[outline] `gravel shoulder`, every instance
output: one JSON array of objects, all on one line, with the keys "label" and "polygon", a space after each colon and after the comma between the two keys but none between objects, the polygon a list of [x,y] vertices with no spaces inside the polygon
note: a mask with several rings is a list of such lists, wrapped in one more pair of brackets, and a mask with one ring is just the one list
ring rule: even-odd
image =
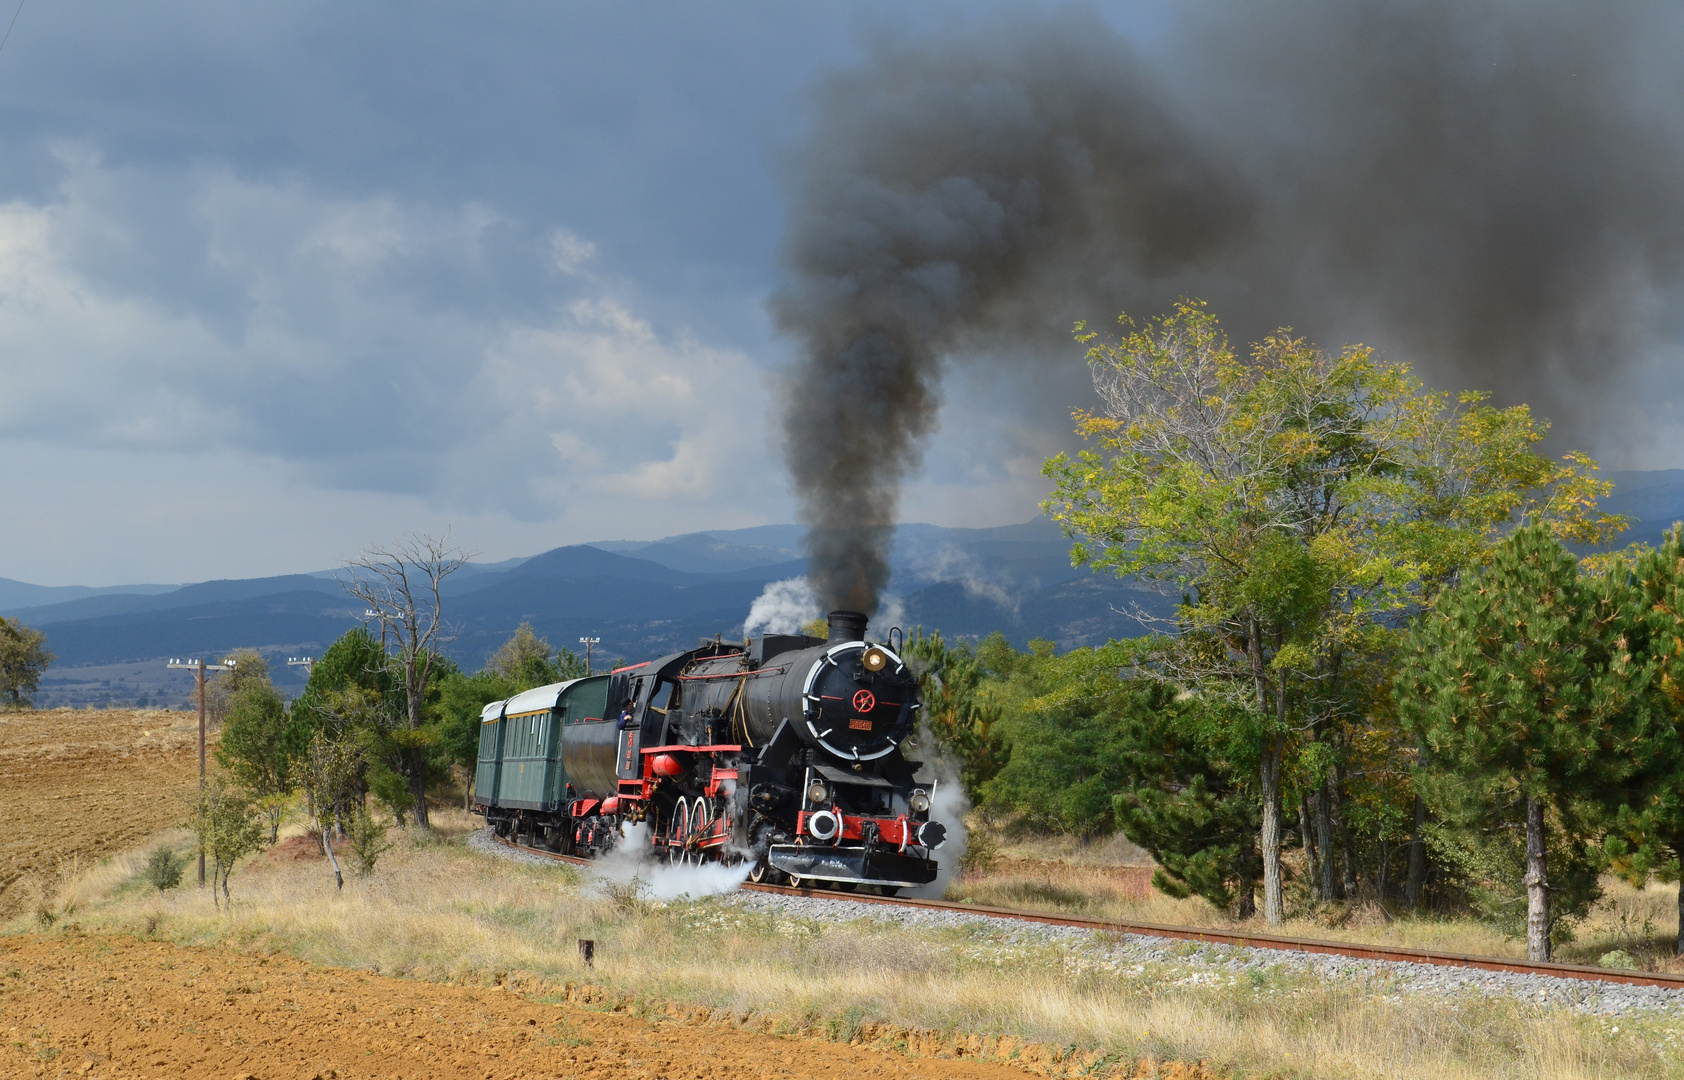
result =
[{"label": "gravel shoulder", "polygon": [[1640,1011],[1684,1016],[1684,990],[1586,981],[1546,976],[1194,942],[1025,922],[982,914],[889,906],[839,899],[743,894],[730,901],[749,910],[772,911],[791,918],[821,922],[873,919],[910,927],[983,929],[1003,943],[1030,946],[1056,945],[1069,951],[1073,967],[1113,970],[1120,975],[1142,975],[1152,966],[1183,970],[1187,983],[1219,980],[1235,985],[1264,981],[1256,977],[1287,973],[1362,985],[1376,993],[1399,995],[1423,993],[1452,996],[1467,993],[1498,995],[1605,1017]]}]

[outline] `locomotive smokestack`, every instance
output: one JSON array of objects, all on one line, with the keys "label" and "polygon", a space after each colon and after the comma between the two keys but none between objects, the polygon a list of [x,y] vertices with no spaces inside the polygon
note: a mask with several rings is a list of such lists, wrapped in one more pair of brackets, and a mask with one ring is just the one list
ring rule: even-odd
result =
[{"label": "locomotive smokestack", "polygon": [[869,617],[857,611],[835,610],[828,614],[828,631],[827,644],[864,640]]}]

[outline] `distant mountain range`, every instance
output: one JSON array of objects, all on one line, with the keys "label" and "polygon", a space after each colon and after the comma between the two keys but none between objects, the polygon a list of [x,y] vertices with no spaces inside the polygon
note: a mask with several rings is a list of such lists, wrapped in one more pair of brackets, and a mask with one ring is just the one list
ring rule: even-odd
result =
[{"label": "distant mountain range", "polygon": [[1675,523],[1684,521],[1684,470],[1661,470],[1642,472],[1614,472],[1607,477],[1615,483],[1614,493],[1601,504],[1609,512],[1626,515],[1632,522],[1630,529],[1618,538],[1619,547],[1636,541],[1658,546],[1665,530]]},{"label": "distant mountain range", "polygon": [[[611,541],[557,548],[532,557],[490,565],[471,564],[446,582],[446,616],[461,632],[450,651],[463,666],[474,670],[525,620],[555,644],[577,650],[580,636],[600,637],[597,657],[639,659],[686,647],[715,634],[740,637],[750,606],[770,582],[803,576],[802,527],[782,525],[682,535],[649,542]],[[327,572],[169,586],[55,589],[12,582],[0,583],[1,612],[45,631],[58,660],[45,682],[37,704],[181,703],[191,679],[162,665],[171,656],[219,656],[235,648],[256,648],[269,659],[279,685],[295,693],[306,679],[303,667],[287,668],[286,658],[317,655],[346,629],[363,621],[363,609]],[[898,528],[892,550],[891,617],[907,628],[939,629],[950,637],[980,637],[999,629],[1020,645],[1040,635],[1069,648],[1142,632],[1128,612],[1141,605],[1163,611],[1163,599],[1125,582],[1070,567],[1068,542],[1053,523],[1040,518],[1024,524],[990,529],[953,529],[911,523]]]},{"label": "distant mountain range", "polygon": [[[556,645],[575,648],[581,636],[599,637],[598,657],[640,659],[692,645],[705,636],[739,637],[751,604],[768,583],[805,574],[801,526],[775,525],[687,534],[654,541],[611,541],[557,548],[532,557],[468,566],[448,581],[445,614],[462,632],[450,650],[463,667],[474,669],[525,620]],[[362,620],[362,605],[348,598],[329,572],[176,585],[47,587],[0,579],[0,612],[44,630],[58,659],[37,699],[39,704],[182,703],[191,679],[164,668],[168,656],[218,656],[238,647],[256,648],[269,659],[280,686],[294,694],[304,684],[305,668],[285,666],[286,658],[318,655],[332,640]],[[1131,610],[1167,614],[1170,601],[1131,583],[1070,567],[1068,543],[1054,524],[1039,518],[1024,524],[985,529],[953,529],[921,524],[900,525],[892,547],[891,617],[907,628],[938,629],[951,638],[977,638],[999,629],[1020,647],[1033,637],[1051,638],[1064,649],[1142,633]],[[1614,473],[1616,491],[1603,505],[1634,520],[1621,541],[1658,542],[1665,527],[1684,518],[1684,470]]]}]

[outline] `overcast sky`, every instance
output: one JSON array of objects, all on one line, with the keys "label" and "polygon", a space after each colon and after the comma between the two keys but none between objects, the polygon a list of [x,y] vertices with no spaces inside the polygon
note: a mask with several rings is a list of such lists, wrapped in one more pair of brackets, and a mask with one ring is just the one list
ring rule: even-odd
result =
[{"label": "overcast sky", "polygon": [[[0,576],[50,584],[179,581],[312,570],[334,565],[366,543],[446,528],[489,561],[569,543],[788,521],[795,517],[770,423],[774,381],[788,354],[765,314],[781,229],[778,156],[800,129],[802,89],[856,55],[865,35],[916,31],[892,6],[755,4],[135,4],[40,0],[25,7],[0,58],[0,496],[6,519]],[[908,519],[992,525],[1028,518],[1042,490],[1037,466],[1063,432],[1009,407],[1015,389],[981,377],[954,387],[947,423],[907,501]]]},{"label": "overcast sky", "polygon": [[[901,4],[123,4],[93,0],[35,0],[23,8],[0,62],[0,577],[57,585],[187,581],[328,569],[368,544],[444,529],[487,562],[595,539],[628,539],[795,520],[777,441],[776,387],[793,354],[767,317],[784,227],[783,175],[825,74],[862,64],[875,42],[938,38],[980,18],[977,4],[906,12]],[[989,526],[1028,519],[1045,491],[1040,462],[1069,443],[1069,409],[1092,402],[1082,355],[1060,331],[1033,365],[955,367],[946,381],[940,428],[902,502],[902,520]],[[1679,348],[1671,315],[1665,356],[1620,376],[1641,391],[1613,394],[1623,420],[1587,445],[1614,466],[1678,465]],[[1149,56],[1174,34],[1158,3],[1116,2],[1097,14]],[[1300,38],[1325,19],[1316,3],[1288,3]],[[1677,290],[1656,292],[1652,308],[1672,310]],[[1220,4],[1204,7],[1215,24],[1233,24]]]}]

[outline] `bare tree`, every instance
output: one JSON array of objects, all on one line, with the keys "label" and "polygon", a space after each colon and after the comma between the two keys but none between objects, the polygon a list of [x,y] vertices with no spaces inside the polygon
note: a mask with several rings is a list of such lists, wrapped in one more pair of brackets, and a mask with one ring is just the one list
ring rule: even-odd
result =
[{"label": "bare tree", "polygon": [[[381,627],[383,642],[395,641],[395,657],[401,670],[409,732],[418,732],[422,726],[426,690],[442,650],[458,636],[443,619],[441,589],[443,581],[476,554],[453,547],[448,532],[442,539],[419,534],[385,547],[369,547],[347,563],[344,575],[337,579],[345,590],[361,602]],[[430,829],[425,799],[426,771],[418,768],[408,777],[414,799],[414,817],[421,829]]]}]

